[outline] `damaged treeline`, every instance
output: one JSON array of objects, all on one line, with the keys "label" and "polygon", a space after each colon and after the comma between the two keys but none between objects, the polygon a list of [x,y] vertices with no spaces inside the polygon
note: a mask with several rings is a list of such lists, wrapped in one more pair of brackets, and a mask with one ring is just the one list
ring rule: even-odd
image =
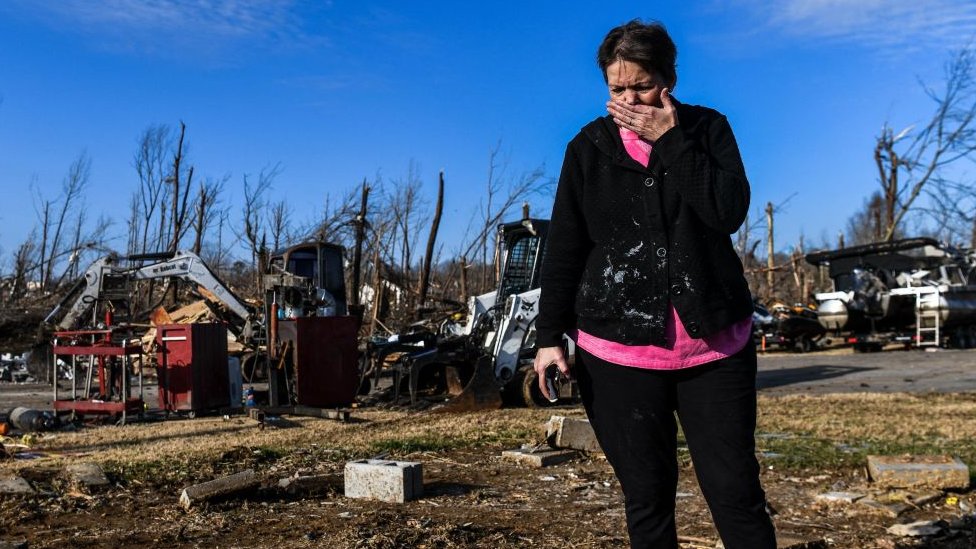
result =
[{"label": "damaged treeline", "polygon": [[[434,185],[422,180],[419,166],[412,162],[403,176],[386,180],[379,176],[355,185],[344,195],[325,197],[319,215],[307,222],[296,219],[291,203],[315,199],[289,192],[289,183],[281,181],[281,166],[270,164],[255,174],[244,173],[237,183],[229,177],[202,177],[188,153],[189,132],[181,121],[177,128],[152,124],[139,135],[132,161],[135,176],[122,231],[118,219],[88,220],[85,192],[89,185],[91,161],[84,154],[70,167],[59,196],[51,199],[36,191],[37,223],[2,272],[0,339],[10,344],[26,338],[76,281],[92,261],[113,251],[133,257],[188,249],[201,257],[220,278],[243,298],[260,299],[260,274],[271,251],[302,241],[319,240],[340,244],[346,247],[348,302],[361,310],[368,332],[398,332],[414,321],[435,318],[460,310],[467,296],[485,292],[495,284],[495,226],[520,212],[518,207],[533,199],[550,200],[553,183],[541,167],[510,175],[500,143],[489,150],[487,171],[483,182],[455,182],[454,186],[482,187],[482,198],[467,208],[456,208],[470,219],[461,240],[451,237],[453,249],[447,251],[438,232],[449,187],[443,171]],[[178,288],[175,280],[141,282],[131,302],[131,320],[147,319],[153,308],[175,306],[195,288]],[[126,234],[122,247],[118,238],[109,241],[108,232]]]},{"label": "damaged treeline", "polygon": [[[32,185],[37,222],[20,244],[0,264],[0,341],[10,340],[11,330],[30,331],[93,260],[114,250],[130,255],[189,249],[202,257],[214,272],[243,297],[257,297],[262,258],[279,247],[317,238],[346,246],[348,303],[364,307],[364,326],[371,332],[399,331],[415,320],[434,319],[462,308],[467,297],[493,289],[498,274],[494,232],[498,223],[516,218],[520,204],[538,198],[538,217],[547,217],[554,181],[540,168],[510,174],[499,144],[490,149],[483,181],[445,181],[450,176],[442,173],[436,183],[422,181],[419,166],[411,162],[404,175],[387,180],[378,176],[349,186],[346,194],[325,197],[319,215],[310,220],[297,220],[291,204],[320,198],[295,195],[281,178],[281,166],[275,163],[236,179],[201,175],[188,152],[188,129],[181,121],[178,126],[151,125],[138,136],[132,160],[134,175],[125,219],[89,219],[85,193],[89,186],[91,160],[83,153],[69,167],[56,197],[45,194],[37,181]],[[734,239],[755,296],[765,302],[810,303],[814,292],[829,289],[830,278],[802,260],[806,252],[911,236],[930,236],[959,247],[976,247],[976,190],[971,163],[976,153],[976,49],[971,46],[956,53],[945,65],[944,81],[937,87],[922,86],[935,107],[929,120],[896,132],[885,122],[868,157],[877,165],[879,190],[867,197],[843,230],[807,245],[803,237],[785,246],[775,240],[775,217],[787,215],[789,198],[778,203],[755,201],[755,209]],[[452,198],[451,187],[482,187],[481,200],[457,211],[470,219],[458,244],[446,251],[439,230],[445,199]],[[139,290],[134,307],[145,314],[165,298],[175,302],[178,292],[166,283],[154,282]],[[124,244],[108,235],[125,233]]]},{"label": "damaged treeline", "polygon": [[[807,250],[802,236],[786,251],[774,251],[774,217],[787,213],[787,199],[778,204],[766,203],[761,213],[749,217],[738,235],[738,249],[755,295],[767,302],[780,301],[789,305],[812,302],[812,292],[830,290],[830,280],[823,271],[807,264],[802,257],[815,249],[831,249],[911,237],[931,237],[961,249],[976,249],[976,182],[973,178],[976,156],[976,44],[955,51],[944,65],[943,80],[938,85],[920,84],[932,107],[931,116],[896,132],[888,122],[884,123],[871,151],[871,159],[877,170],[878,190],[864,198],[860,209],[852,215],[836,237],[823,235],[813,248]],[[843,197],[848,201],[858,197]]]}]

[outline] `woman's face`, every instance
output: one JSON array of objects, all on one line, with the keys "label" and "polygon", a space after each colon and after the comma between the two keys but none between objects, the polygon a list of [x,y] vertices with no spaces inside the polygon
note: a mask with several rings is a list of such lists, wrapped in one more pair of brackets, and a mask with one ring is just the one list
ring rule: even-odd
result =
[{"label": "woman's face", "polygon": [[661,77],[654,73],[649,73],[638,64],[625,60],[617,60],[607,66],[606,71],[607,82],[611,99],[632,105],[645,105],[657,107],[663,107],[660,96],[663,88],[668,87]]}]

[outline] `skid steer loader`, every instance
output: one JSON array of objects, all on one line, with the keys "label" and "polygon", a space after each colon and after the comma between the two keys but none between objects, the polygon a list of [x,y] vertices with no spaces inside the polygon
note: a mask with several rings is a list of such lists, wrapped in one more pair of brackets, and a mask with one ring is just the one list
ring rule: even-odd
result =
[{"label": "skid steer loader", "polygon": [[[503,403],[532,406],[544,406],[552,404],[539,391],[532,363],[535,353],[535,322],[538,312],[540,268],[549,224],[548,220],[526,218],[520,221],[502,224],[497,228],[501,274],[497,290],[469,298],[466,323],[449,320],[441,324],[436,331],[420,330],[368,343],[366,356],[369,363],[365,370],[378,381],[383,370],[391,374],[394,399],[399,399],[404,392],[408,393],[411,404],[416,404],[421,393],[439,402],[434,409],[441,411],[465,411],[500,407]],[[575,398],[575,385],[561,382],[557,386],[561,400]],[[572,341],[567,339],[567,351],[572,351]]]}]

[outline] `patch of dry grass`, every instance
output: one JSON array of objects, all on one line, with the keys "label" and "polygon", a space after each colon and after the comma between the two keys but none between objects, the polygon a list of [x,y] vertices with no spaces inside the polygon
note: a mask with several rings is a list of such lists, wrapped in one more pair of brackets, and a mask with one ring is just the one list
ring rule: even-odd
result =
[{"label": "patch of dry grass", "polygon": [[767,433],[784,432],[840,440],[873,439],[908,439],[915,437],[953,441],[976,439],[976,393],[942,394],[897,394],[856,393],[815,396],[797,395],[760,398],[758,431]]},{"label": "patch of dry grass", "polygon": [[[88,427],[41,436],[33,449],[44,456],[38,459],[0,461],[0,472],[39,466],[60,466],[65,460],[83,458],[151,476],[162,473],[168,463],[178,469],[181,480],[208,473],[197,469],[201,464],[212,463],[215,470],[248,461],[271,462],[281,459],[292,465],[366,457],[385,452],[396,458],[419,452],[435,453],[463,449],[511,447],[542,441],[545,421],[553,414],[583,416],[581,408],[561,408],[553,410],[511,409],[463,414],[408,413],[370,409],[355,410],[347,423],[314,418],[290,416],[261,430],[256,422],[243,417],[178,420],[131,424],[124,427]],[[861,467],[867,454],[944,453],[958,456],[976,470],[976,394],[865,394],[760,396],[757,446],[764,460],[771,455],[778,467],[831,469]]]},{"label": "patch of dry grass", "polygon": [[273,419],[263,431],[254,420],[237,416],[227,420],[218,417],[129,424],[123,427],[103,426],[51,433],[40,436],[32,449],[43,457],[37,459],[0,462],[0,471],[42,465],[52,465],[81,456],[94,461],[135,464],[163,459],[186,463],[212,460],[234,447],[260,448],[280,454],[311,448],[349,456],[369,456],[384,450],[396,455],[419,451],[499,445],[513,446],[542,438],[543,425],[553,411],[515,409],[462,414],[433,414],[364,410],[353,411],[353,421],[345,423],[315,418],[288,416],[276,428]]},{"label": "patch of dry grass", "polygon": [[868,454],[950,454],[960,458],[976,472],[976,393],[938,394],[887,394],[862,393],[809,396],[760,397],[758,425],[758,447],[761,452],[775,456],[776,462],[785,467],[817,468],[821,469],[861,467]]}]

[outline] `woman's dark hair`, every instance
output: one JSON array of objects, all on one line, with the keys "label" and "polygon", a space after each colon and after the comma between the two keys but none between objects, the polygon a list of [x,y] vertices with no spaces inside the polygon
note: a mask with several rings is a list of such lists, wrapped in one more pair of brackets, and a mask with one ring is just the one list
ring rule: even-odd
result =
[{"label": "woman's dark hair", "polygon": [[623,60],[635,63],[650,73],[655,73],[664,79],[670,85],[676,82],[676,65],[677,49],[665,27],[660,22],[643,23],[639,18],[610,30],[597,51],[597,61],[606,81],[608,66],[618,60]]}]

